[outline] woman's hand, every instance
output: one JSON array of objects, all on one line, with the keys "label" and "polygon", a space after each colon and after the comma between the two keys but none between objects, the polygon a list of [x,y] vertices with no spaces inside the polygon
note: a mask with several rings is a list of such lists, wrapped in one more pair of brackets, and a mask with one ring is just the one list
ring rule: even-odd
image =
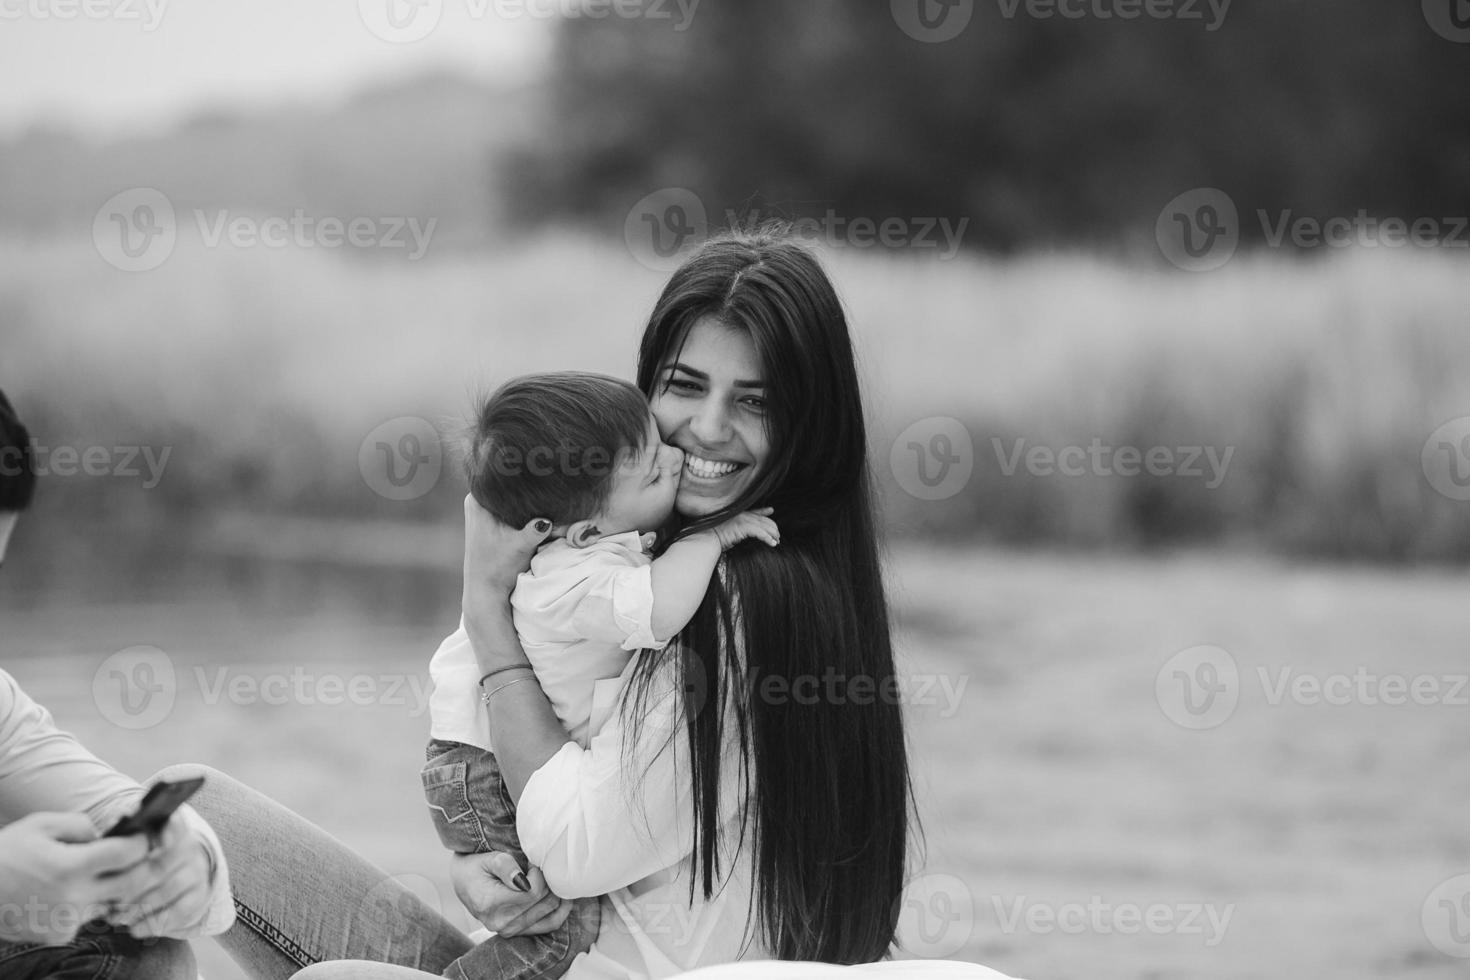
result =
[{"label": "woman's hand", "polygon": [[508,937],[549,933],[562,925],[573,910],[573,902],[559,898],[550,892],[540,870],[533,867],[528,874],[522,872],[515,858],[504,851],[480,854],[453,855],[451,867],[451,878],[460,901],[475,919],[499,935]]},{"label": "woman's hand", "polygon": [[518,642],[509,642],[515,635],[510,613],[509,598],[518,576],[529,568],[532,556],[551,531],[551,521],[536,519],[520,530],[504,525],[467,494],[464,501],[466,525],[465,532],[464,586],[462,605],[466,630],[483,670],[526,662]]}]

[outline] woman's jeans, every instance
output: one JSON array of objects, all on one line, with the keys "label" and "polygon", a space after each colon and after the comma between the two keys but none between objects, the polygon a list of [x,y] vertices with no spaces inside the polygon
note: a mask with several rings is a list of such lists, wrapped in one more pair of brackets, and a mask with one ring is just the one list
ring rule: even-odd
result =
[{"label": "woman's jeans", "polygon": [[0,976],[7,980],[196,980],[195,957],[187,942],[165,939],[138,940],[101,922],[86,924],[72,943],[59,946],[49,946],[0,942]]},{"label": "woman's jeans", "polygon": [[216,831],[228,859],[237,915],[236,925],[216,939],[252,980],[285,980],[309,964],[332,960],[366,960],[412,968],[437,976],[473,946],[467,937],[398,882],[295,813],[224,774],[200,765],[173,766],[158,775],[170,781],[204,775],[205,785],[190,801]]}]

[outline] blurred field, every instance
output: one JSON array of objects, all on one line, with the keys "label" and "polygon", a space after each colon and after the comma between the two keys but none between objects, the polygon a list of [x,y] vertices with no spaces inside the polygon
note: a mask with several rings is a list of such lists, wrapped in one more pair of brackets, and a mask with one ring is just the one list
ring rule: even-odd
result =
[{"label": "blurred field", "polygon": [[[1454,258],[1380,249],[1343,252],[1312,261],[1244,254],[1218,272],[1191,276],[1159,265],[1064,254],[1004,260],[963,256],[953,261],[841,251],[826,256],[859,335],[888,517],[894,532],[958,539],[1136,547],[1204,542],[1326,556],[1463,561],[1470,553],[1470,510],[1434,492],[1421,471],[1420,452],[1435,427],[1470,412],[1470,277]],[[14,242],[0,246],[0,376],[46,443],[171,446],[169,469],[158,489],[145,492],[125,481],[52,480],[73,518],[81,510],[178,530],[223,510],[416,521],[451,519],[461,483],[447,478],[424,499],[398,504],[375,497],[357,471],[357,450],[370,430],[391,417],[423,415],[452,437],[477,391],[527,369],[582,368],[631,375],[637,337],[665,275],[644,269],[618,243],[548,231],[490,252],[433,252],[418,264],[293,250],[204,248],[186,235],[161,269],[132,275],[107,267],[88,243]],[[1223,483],[1212,490],[1200,478],[1004,474],[1000,460],[1021,439],[1031,446],[1208,447],[1235,451]],[[975,450],[975,474],[964,494],[932,504],[901,492],[886,465],[893,435],[929,416],[955,416],[968,426]]]},{"label": "blurred field", "polygon": [[[1272,706],[1252,679],[1257,666],[1323,675],[1358,668],[1411,675],[1463,673],[1464,573],[1383,573],[1205,556],[1158,559],[1082,558],[970,549],[898,548],[893,565],[906,669],[966,684],[953,705],[912,706],[913,749],[929,840],[928,873],[953,877],[940,938],[966,957],[1033,980],[1303,977],[1441,979],[1463,976],[1463,965],[1430,947],[1420,926],[1421,905],[1439,881],[1467,871],[1470,735],[1463,706]],[[133,577],[96,561],[61,595],[24,571],[54,563],[33,535],[0,579],[0,659],[60,720],[117,765],[140,776],[184,758],[213,764],[269,793],[321,824],[463,924],[416,786],[426,721],[411,697],[363,705],[233,703],[207,694],[220,678],[256,680],[298,669],[313,677],[425,678],[427,657],[458,616],[453,554],[398,570],[148,554],[114,543],[106,560],[135,560]],[[1132,935],[1005,930],[999,907],[1092,902],[1234,907],[1222,940],[1210,947],[1200,934]],[[1186,732],[1165,718],[1154,698],[1155,675],[1171,653],[1204,642],[1230,649],[1246,679],[1235,716],[1212,731]],[[180,694],[171,714],[154,728],[130,732],[108,722],[92,693],[93,676],[108,654],[137,643],[157,646],[173,659]],[[203,949],[209,980],[236,976],[213,946]]]}]

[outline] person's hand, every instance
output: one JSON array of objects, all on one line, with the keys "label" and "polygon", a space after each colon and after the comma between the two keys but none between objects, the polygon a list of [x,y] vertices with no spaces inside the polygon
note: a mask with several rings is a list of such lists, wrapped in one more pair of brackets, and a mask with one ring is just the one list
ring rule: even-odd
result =
[{"label": "person's hand", "polygon": [[514,856],[504,851],[478,854],[457,854],[452,857],[451,878],[460,901],[475,919],[499,935],[508,937],[548,933],[560,927],[572,912],[573,902],[559,898],[551,893],[540,870],[532,867],[528,873],[522,872]]},{"label": "person's hand", "polygon": [[465,535],[464,583],[462,606],[467,632],[484,669],[526,662],[518,642],[509,642],[515,635],[510,613],[509,598],[519,575],[528,569],[536,549],[552,531],[550,520],[533,520],[524,528],[516,529],[502,523],[467,495],[464,502],[466,527]]},{"label": "person's hand", "polygon": [[207,917],[212,894],[210,879],[210,861],[203,838],[192,832],[184,821],[174,817],[166,824],[157,844],[140,865],[126,873],[135,891],[124,898],[120,912],[106,916],[110,924],[126,928],[136,938],[163,937],[183,938]]},{"label": "person's hand", "polygon": [[465,587],[467,596],[472,587],[477,594],[489,593],[502,599],[508,597],[514,588],[519,574],[529,569],[531,560],[537,548],[552,531],[550,520],[536,519],[519,529],[504,524],[477,503],[472,496],[466,495],[464,502],[466,524],[465,539]]},{"label": "person's hand", "polygon": [[0,830],[0,940],[55,945],[70,942],[84,923],[103,916],[109,908],[127,902],[132,884],[127,873],[147,858],[147,842],[142,838],[101,838],[87,816],[74,813],[41,813],[28,815]]},{"label": "person's hand", "polygon": [[722,551],[727,550],[744,540],[752,538],[758,539],[773,547],[780,543],[780,531],[770,516],[773,512],[771,508],[761,508],[756,510],[742,512],[709,530],[718,540]]}]

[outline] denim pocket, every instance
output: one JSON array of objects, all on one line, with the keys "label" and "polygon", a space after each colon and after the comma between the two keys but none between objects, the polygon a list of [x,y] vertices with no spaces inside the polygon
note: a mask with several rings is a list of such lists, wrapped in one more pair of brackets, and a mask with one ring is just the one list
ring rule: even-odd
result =
[{"label": "denim pocket", "polygon": [[421,780],[432,821],[444,847],[459,853],[480,853],[488,849],[480,822],[470,801],[467,780],[467,765],[464,761],[423,767]]}]

